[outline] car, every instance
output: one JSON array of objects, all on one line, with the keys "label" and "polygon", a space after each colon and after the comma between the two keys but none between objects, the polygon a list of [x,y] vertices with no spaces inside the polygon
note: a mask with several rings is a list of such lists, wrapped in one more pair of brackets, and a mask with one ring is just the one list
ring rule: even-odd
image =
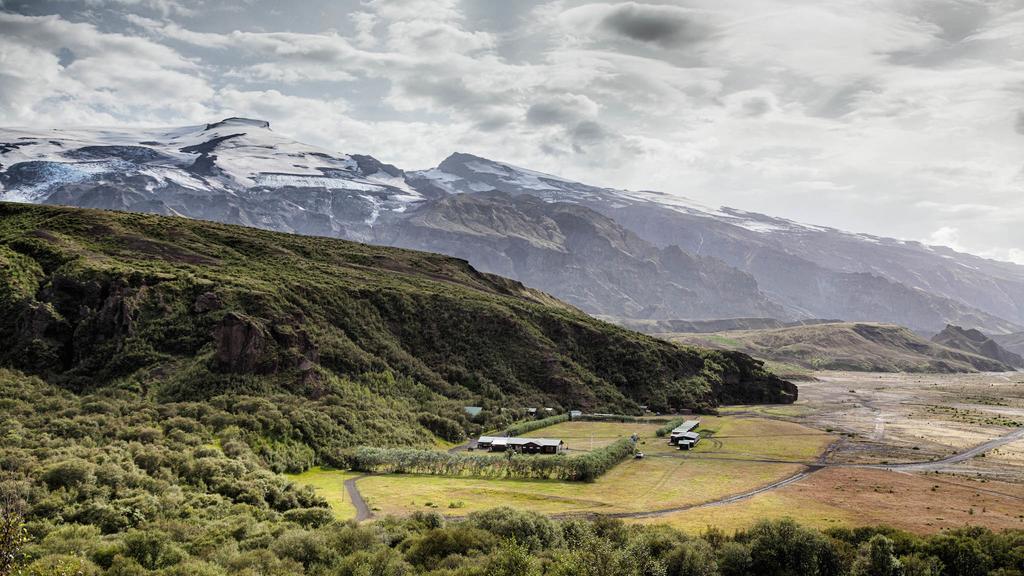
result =
[{"label": "car", "polygon": [[642,452],[637,452],[634,454],[634,458],[637,459],[643,459],[645,456],[646,455]]}]

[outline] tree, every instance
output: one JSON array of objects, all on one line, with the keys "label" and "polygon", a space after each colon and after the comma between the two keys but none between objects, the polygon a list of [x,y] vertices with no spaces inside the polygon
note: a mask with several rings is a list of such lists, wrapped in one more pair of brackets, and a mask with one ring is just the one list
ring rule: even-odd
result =
[{"label": "tree", "polygon": [[851,571],[852,576],[902,576],[904,572],[901,561],[895,555],[893,541],[883,535],[879,534],[874,536],[860,547]]},{"label": "tree", "polygon": [[0,576],[8,576],[20,562],[22,558],[22,548],[28,541],[28,535],[24,527],[23,504],[10,493],[0,498]]},{"label": "tree", "polygon": [[538,562],[530,553],[529,547],[517,543],[514,539],[506,539],[488,561],[484,572],[486,576],[534,576],[539,574]]},{"label": "tree", "polygon": [[945,567],[944,573],[950,576],[982,576],[989,572],[991,560],[989,556],[982,548],[977,540],[965,534],[954,533],[937,536],[929,543],[928,552],[941,560]]}]

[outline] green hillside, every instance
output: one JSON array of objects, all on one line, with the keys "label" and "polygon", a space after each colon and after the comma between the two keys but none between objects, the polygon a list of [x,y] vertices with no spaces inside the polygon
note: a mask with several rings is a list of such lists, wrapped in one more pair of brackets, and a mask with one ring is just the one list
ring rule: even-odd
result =
[{"label": "green hillside", "polygon": [[[746,355],[681,348],[592,319],[545,294],[500,277],[479,273],[461,260],[431,254],[168,217],[0,203],[0,363],[79,394],[109,387],[138,393],[159,403],[209,401],[236,412],[244,402],[269,403],[291,423],[274,431],[250,422],[263,438],[308,445],[324,458],[354,444],[429,445],[438,437],[455,441],[479,426],[510,418],[516,408],[530,406],[635,411],[640,403],[660,409],[712,407],[721,402],[793,401],[796,388],[767,373]],[[485,422],[468,422],[461,408],[468,404],[485,406]]]},{"label": "green hillside", "polygon": [[888,372],[950,372],[1011,371],[1012,367],[1000,361],[968,351],[955,349],[932,342],[901,326],[881,324],[836,322],[762,330],[741,330],[702,334],[665,334],[660,336],[677,343],[744,352],[761,359],[810,369]]}]

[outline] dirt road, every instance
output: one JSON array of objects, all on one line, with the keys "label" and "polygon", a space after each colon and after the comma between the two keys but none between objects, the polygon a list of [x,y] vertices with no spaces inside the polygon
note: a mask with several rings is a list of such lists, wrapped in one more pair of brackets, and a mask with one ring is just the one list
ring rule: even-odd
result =
[{"label": "dirt road", "polygon": [[356,521],[359,522],[372,518],[373,514],[357,487],[356,482],[361,479],[366,477],[366,475],[361,475],[356,477],[351,478],[344,481],[344,486],[354,507],[356,508]]}]

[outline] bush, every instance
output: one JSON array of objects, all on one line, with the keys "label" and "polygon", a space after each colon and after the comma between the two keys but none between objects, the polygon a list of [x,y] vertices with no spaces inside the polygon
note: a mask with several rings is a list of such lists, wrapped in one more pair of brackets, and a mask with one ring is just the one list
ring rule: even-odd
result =
[{"label": "bush", "polygon": [[326,508],[298,508],[286,511],[283,518],[287,521],[294,522],[308,528],[316,528],[331,523],[334,519],[332,511]]},{"label": "bush", "polygon": [[433,414],[427,413],[419,414],[418,422],[436,436],[448,442],[462,442],[466,437],[465,432],[460,424],[454,420]]},{"label": "bush", "polygon": [[531,550],[539,550],[553,547],[560,542],[560,533],[552,521],[543,515],[528,511],[520,511],[505,507],[469,514],[469,521],[476,526],[504,539],[508,539],[526,547]]},{"label": "bush", "polygon": [[318,532],[303,530],[289,530],[281,535],[272,545],[273,552],[283,558],[293,560],[301,564],[308,569],[313,565],[328,565],[333,558],[333,554],[323,535]]},{"label": "bush", "polygon": [[100,570],[95,564],[81,557],[62,554],[45,556],[34,561],[21,573],[25,576],[96,576],[100,575]]},{"label": "bush", "polygon": [[125,556],[134,560],[143,567],[149,570],[154,570],[177,563],[182,560],[183,554],[174,547],[168,535],[154,530],[133,530],[125,535],[123,542]]},{"label": "bush", "polygon": [[59,462],[48,467],[41,478],[52,491],[61,488],[77,488],[94,481],[94,465],[81,459],[72,459]]},{"label": "bush", "polygon": [[800,526],[790,519],[774,521],[760,521],[747,534],[750,543],[751,555],[751,572],[767,576],[786,576],[794,574],[826,576],[839,573],[837,555],[833,545],[829,539],[820,533]]}]

